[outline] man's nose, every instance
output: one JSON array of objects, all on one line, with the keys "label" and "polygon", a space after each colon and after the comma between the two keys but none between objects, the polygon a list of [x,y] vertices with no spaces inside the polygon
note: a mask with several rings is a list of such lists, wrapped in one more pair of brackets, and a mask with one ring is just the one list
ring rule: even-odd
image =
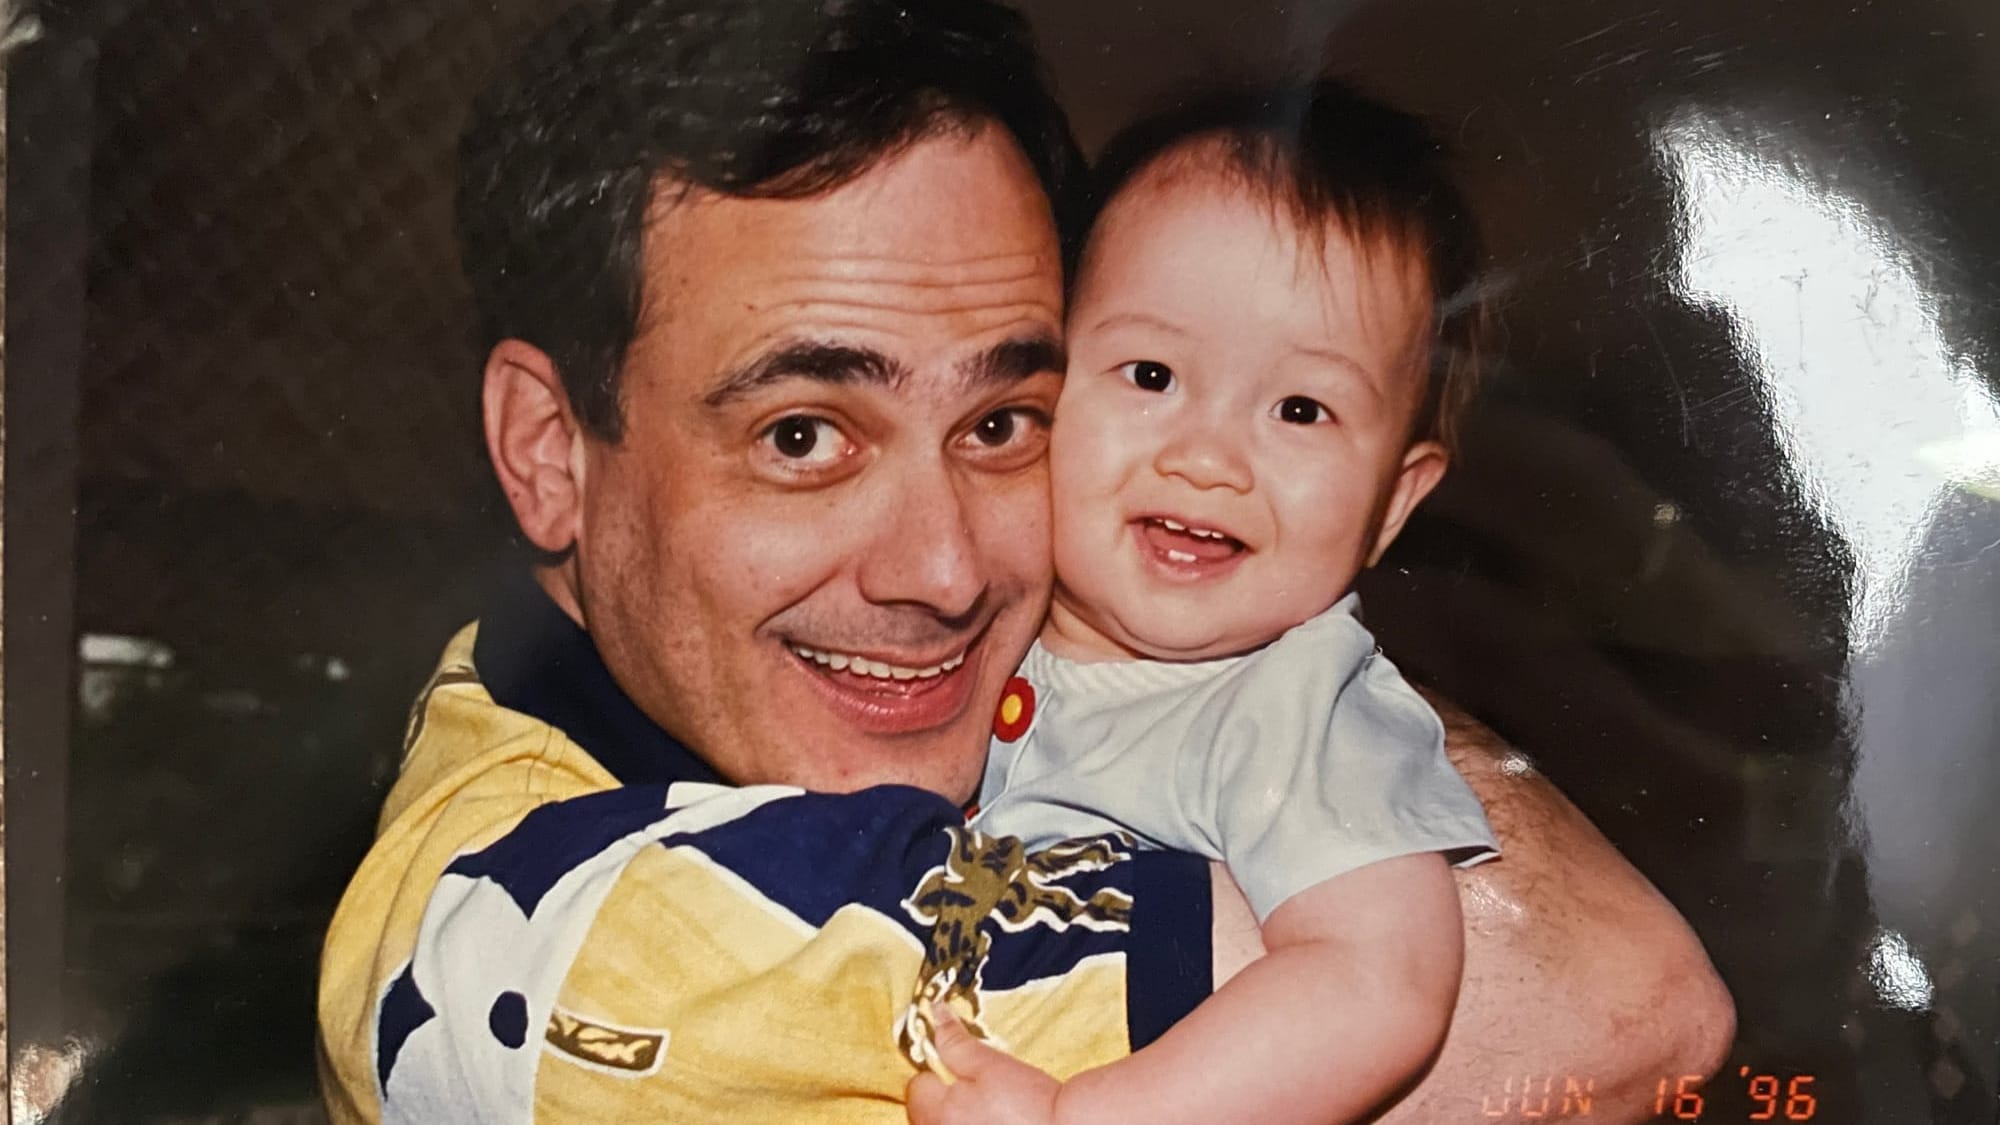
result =
[{"label": "man's nose", "polygon": [[1201,490],[1221,488],[1248,493],[1255,480],[1244,443],[1248,438],[1244,427],[1229,420],[1203,415],[1184,419],[1167,437],[1156,455],[1155,468],[1163,476],[1176,477]]},{"label": "man's nose", "polygon": [[957,618],[972,612],[985,590],[986,578],[976,538],[959,482],[942,466],[930,466],[912,475],[892,498],[889,517],[882,522],[882,531],[858,570],[861,595],[873,604],[922,606],[942,618]]}]

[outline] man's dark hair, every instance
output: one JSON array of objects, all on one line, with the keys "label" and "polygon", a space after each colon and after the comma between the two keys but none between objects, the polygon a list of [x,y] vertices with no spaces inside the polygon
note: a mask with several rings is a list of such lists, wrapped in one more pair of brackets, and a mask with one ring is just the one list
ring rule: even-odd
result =
[{"label": "man's dark hair", "polygon": [[578,418],[602,440],[621,438],[620,370],[642,313],[642,236],[649,205],[662,183],[745,198],[803,198],[832,190],[921,139],[994,122],[1008,130],[1025,154],[1049,197],[1069,263],[1086,213],[1081,154],[1047,85],[1024,18],[990,0],[582,0],[542,32],[475,103],[461,145],[456,227],[485,349],[505,338],[522,338],[552,356]]},{"label": "man's dark hair", "polygon": [[1091,196],[1099,210],[1142,174],[1168,160],[1185,160],[1231,175],[1284,210],[1301,231],[1322,239],[1331,227],[1359,243],[1377,241],[1423,265],[1429,284],[1434,331],[1427,342],[1428,386],[1413,427],[1413,440],[1436,439],[1454,448],[1463,414],[1477,391],[1483,357],[1491,345],[1494,316],[1479,280],[1482,252],[1477,225],[1449,170],[1449,153],[1421,118],[1394,108],[1334,79],[1308,78],[1255,87],[1227,88],[1180,101],[1175,107],[1130,126],[1108,143],[1098,163]]}]

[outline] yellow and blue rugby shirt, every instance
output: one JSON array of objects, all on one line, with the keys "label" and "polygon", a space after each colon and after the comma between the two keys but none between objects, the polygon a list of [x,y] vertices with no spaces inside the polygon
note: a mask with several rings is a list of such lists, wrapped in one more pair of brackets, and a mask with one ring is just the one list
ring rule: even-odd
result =
[{"label": "yellow and blue rugby shirt", "polygon": [[1112,838],[1031,854],[964,829],[962,811],[932,793],[901,786],[830,796],[778,786],[728,787],[703,761],[648,720],[616,686],[587,635],[530,583],[520,583],[450,644],[413,712],[401,776],[383,811],[378,838],[342,900],[325,943],[319,1001],[324,1093],[334,1122],[560,1122],[592,1120],[903,1122],[902,1095],[923,1038],[903,1023],[920,980],[956,999],[1001,1046],[1061,1077],[1110,1061],[1153,1039],[1208,994],[1211,922],[1207,865],[1191,856],[1131,851]]}]

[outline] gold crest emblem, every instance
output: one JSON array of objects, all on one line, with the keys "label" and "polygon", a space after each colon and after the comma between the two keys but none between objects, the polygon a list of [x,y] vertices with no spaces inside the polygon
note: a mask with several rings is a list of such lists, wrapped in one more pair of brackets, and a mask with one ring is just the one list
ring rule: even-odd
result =
[{"label": "gold crest emblem", "polygon": [[950,1002],[972,1032],[985,1038],[988,1033],[981,1020],[979,988],[992,941],[982,925],[990,918],[1004,931],[1019,932],[1041,924],[1060,931],[1073,925],[1100,931],[1129,930],[1132,901],[1124,892],[1106,887],[1084,899],[1055,880],[1105,868],[1130,858],[1130,838],[1108,837],[1065,842],[1030,854],[1016,837],[991,837],[972,829],[952,826],[952,846],[944,863],[929,870],[903,906],[913,919],[931,928],[924,964],[913,1000],[898,1025],[898,1041],[905,1054],[920,1068],[934,1065],[932,1006]]}]

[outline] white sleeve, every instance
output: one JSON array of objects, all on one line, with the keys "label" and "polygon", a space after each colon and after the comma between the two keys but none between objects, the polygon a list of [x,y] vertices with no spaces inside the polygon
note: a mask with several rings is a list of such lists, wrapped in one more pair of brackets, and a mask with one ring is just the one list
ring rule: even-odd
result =
[{"label": "white sleeve", "polygon": [[1203,834],[1212,837],[1260,920],[1294,894],[1327,879],[1380,860],[1427,851],[1449,852],[1456,862],[1476,862],[1496,854],[1493,834],[1473,793],[1443,754],[1443,724],[1354,619],[1342,614],[1309,622],[1234,667],[1192,707],[1179,756],[1181,801],[1188,816],[1204,817]]}]

